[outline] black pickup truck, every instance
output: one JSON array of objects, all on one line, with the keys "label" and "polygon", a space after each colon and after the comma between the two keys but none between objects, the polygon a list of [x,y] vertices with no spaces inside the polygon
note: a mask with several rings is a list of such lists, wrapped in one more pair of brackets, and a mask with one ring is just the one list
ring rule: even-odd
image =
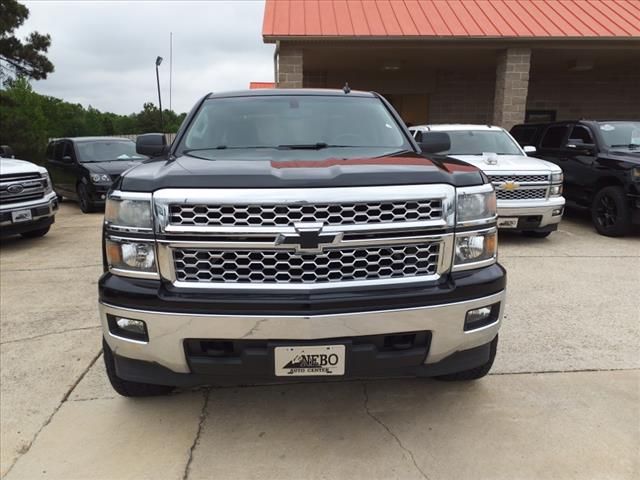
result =
[{"label": "black pickup truck", "polygon": [[107,374],[115,390],[125,396],[163,394],[177,386],[399,375],[433,376],[449,380],[472,380],[487,374],[494,360],[505,297],[506,273],[497,262],[496,200],[492,185],[481,171],[465,162],[423,153],[449,149],[448,134],[432,136],[427,144],[416,143],[393,108],[378,94],[344,90],[267,90],[206,95],[194,107],[169,148],[161,134],[140,135],[136,151],[154,157],[124,173],[114,184],[106,203],[104,231],[104,273],[98,285]]},{"label": "black pickup truck", "polygon": [[535,156],[555,163],[563,169],[565,188],[564,195],[568,202],[590,209],[595,228],[601,235],[616,236],[627,235],[633,225],[640,225],[640,121],[590,121],[582,120],[541,124],[524,124],[514,126],[511,131],[512,136],[523,146],[533,146],[537,150]]}]

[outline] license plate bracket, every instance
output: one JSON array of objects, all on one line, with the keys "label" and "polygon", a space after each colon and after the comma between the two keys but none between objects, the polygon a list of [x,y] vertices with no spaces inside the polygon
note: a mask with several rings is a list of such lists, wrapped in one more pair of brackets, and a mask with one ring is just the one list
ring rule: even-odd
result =
[{"label": "license plate bracket", "polygon": [[346,348],[344,344],[335,344],[333,345],[316,345],[280,346],[274,348],[275,371],[275,375],[283,377],[304,376],[340,376],[345,374]]},{"label": "license plate bracket", "polygon": [[11,213],[12,223],[19,223],[29,221],[33,220],[32,219],[32,214],[30,209],[26,209],[24,210],[20,210],[12,211]]}]

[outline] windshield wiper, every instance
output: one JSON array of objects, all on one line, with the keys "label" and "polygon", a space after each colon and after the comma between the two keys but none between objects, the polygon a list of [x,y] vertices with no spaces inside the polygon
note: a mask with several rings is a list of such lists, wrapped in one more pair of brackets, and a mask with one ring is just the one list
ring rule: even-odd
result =
[{"label": "windshield wiper", "polygon": [[310,144],[286,144],[278,145],[277,149],[292,150],[318,150],[328,148],[348,148],[350,147],[359,148],[358,146],[346,145],[342,145],[328,144],[324,142],[317,142]]},{"label": "windshield wiper", "polygon": [[622,147],[624,148],[635,149],[640,148],[640,145],[631,143],[629,144],[621,144],[611,145],[612,148],[618,148]]}]

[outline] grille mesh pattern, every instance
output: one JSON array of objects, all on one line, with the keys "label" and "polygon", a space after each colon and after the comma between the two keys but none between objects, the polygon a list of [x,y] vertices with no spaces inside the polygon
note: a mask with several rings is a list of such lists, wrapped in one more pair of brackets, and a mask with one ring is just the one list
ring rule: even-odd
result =
[{"label": "grille mesh pattern", "polygon": [[498,200],[517,200],[538,199],[542,199],[546,198],[546,188],[541,188],[539,189],[530,189],[504,190],[496,190],[496,196]]},{"label": "grille mesh pattern", "polygon": [[549,178],[548,174],[530,175],[515,175],[492,175],[489,177],[492,182],[515,182],[519,183],[536,182],[548,182]]},{"label": "grille mesh pattern", "polygon": [[[28,201],[38,199],[43,197],[47,186],[47,180],[38,174],[28,174],[26,175],[12,175],[0,176],[0,204],[7,204]],[[19,188],[20,190],[16,192],[11,192],[10,188]]]},{"label": "grille mesh pattern", "polygon": [[274,284],[286,283],[295,284],[328,283],[355,280],[372,280],[432,275],[437,272],[440,243],[432,243],[420,245],[373,247],[333,250],[329,250],[319,254],[297,254],[291,251],[275,251],[176,249],[174,255],[176,279],[185,282],[251,283]]},{"label": "grille mesh pattern", "polygon": [[351,225],[432,220],[442,219],[442,200],[420,200],[416,201],[369,203],[293,205],[169,205],[170,224],[181,226],[291,226],[298,222],[322,222],[326,225]]}]

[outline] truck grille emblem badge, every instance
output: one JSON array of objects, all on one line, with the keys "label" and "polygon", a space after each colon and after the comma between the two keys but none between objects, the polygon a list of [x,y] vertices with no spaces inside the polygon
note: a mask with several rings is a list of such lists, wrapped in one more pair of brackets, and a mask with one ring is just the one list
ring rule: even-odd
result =
[{"label": "truck grille emblem badge", "polygon": [[7,187],[7,191],[12,194],[17,194],[21,193],[24,189],[23,185],[19,184],[14,184]]},{"label": "truck grille emblem badge", "polygon": [[512,191],[517,189],[521,186],[516,182],[515,182],[507,181],[509,182],[504,182],[501,186],[501,187],[503,190]]},{"label": "truck grille emblem badge", "polygon": [[317,223],[313,222],[306,223],[302,222],[294,223],[295,233],[283,233],[279,234],[276,240],[276,245],[285,245],[292,246],[296,252],[303,253],[321,253],[324,247],[338,242],[342,237],[343,233],[323,233],[324,224],[320,222]]}]

